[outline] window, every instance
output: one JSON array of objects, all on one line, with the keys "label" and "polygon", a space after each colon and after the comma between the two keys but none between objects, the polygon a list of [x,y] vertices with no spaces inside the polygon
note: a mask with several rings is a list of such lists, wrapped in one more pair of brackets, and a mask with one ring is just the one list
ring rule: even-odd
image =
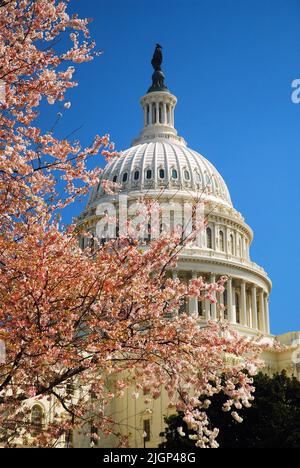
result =
[{"label": "window", "polygon": [[117,181],[117,176],[116,174],[113,178],[113,182],[116,183]]},{"label": "window", "polygon": [[150,440],[150,434],[151,430],[150,425],[150,421],[151,420],[147,419],[143,421],[143,426],[144,438],[144,442],[149,442]]},{"label": "window", "polygon": [[44,412],[41,406],[39,405],[35,405],[32,407],[31,414],[31,423],[34,428],[37,432],[39,432],[43,429]]},{"label": "window", "polygon": [[185,170],[184,172],[184,176],[186,180],[190,180],[190,175],[189,171]]},{"label": "window", "polygon": [[137,181],[139,180],[139,176],[140,174],[138,170],[134,172],[134,180]]},{"label": "window", "polygon": [[197,183],[200,183],[201,182],[201,178],[199,172],[197,171],[195,171],[195,178]]},{"label": "window", "polygon": [[129,174],[125,173],[124,172],[123,177],[122,179],[124,183],[127,182],[128,176],[128,175]]},{"label": "window", "polygon": [[219,237],[220,249],[223,253],[225,249],[224,236],[224,232],[222,231],[219,232]]},{"label": "window", "polygon": [[240,309],[239,296],[237,292],[235,295],[235,299],[236,315],[236,322],[239,323],[240,323]]},{"label": "window", "polygon": [[203,300],[198,300],[198,314],[200,317],[204,317],[205,313],[204,315],[204,305]]},{"label": "window", "polygon": [[207,247],[208,249],[212,249],[212,232],[211,228],[208,227],[206,230],[206,241]]},{"label": "window", "polygon": [[230,236],[230,254],[234,255],[234,237],[232,233]]},{"label": "window", "polygon": [[165,173],[164,169],[159,169],[159,177],[160,179],[164,179],[165,175]]},{"label": "window", "polygon": [[174,179],[178,179],[178,173],[176,169],[172,169],[172,178]]},{"label": "window", "polygon": [[149,168],[146,172],[146,179],[148,179],[148,180],[152,178],[152,170],[150,169]]}]

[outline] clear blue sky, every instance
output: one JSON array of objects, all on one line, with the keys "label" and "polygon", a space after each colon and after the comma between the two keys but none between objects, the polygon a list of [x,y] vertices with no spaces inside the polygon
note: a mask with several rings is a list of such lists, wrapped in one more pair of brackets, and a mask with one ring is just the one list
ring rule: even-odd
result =
[{"label": "clear blue sky", "polygon": [[[266,269],[273,282],[271,301],[271,326],[273,334],[300,329],[299,283],[300,261],[299,249],[300,215],[299,205],[300,195],[300,155],[299,146],[300,104],[296,105],[291,102],[291,82],[300,76],[300,0],[72,0],[69,10],[94,19],[91,29],[99,50],[103,48],[104,54],[93,62],[81,65],[76,75],[80,87],[70,93],[72,108],[65,112],[56,134],[63,136],[83,124],[76,136],[88,145],[95,134],[109,132],[120,150],[129,147],[133,138],[138,135],[143,121],[139,100],[149,87],[152,70],[150,62],[156,41],[164,46],[164,70],[168,87],[178,98],[175,123],[178,130],[192,148],[206,156],[218,169],[227,183],[235,206],[243,215],[256,234],[252,245],[252,259]],[[64,217],[68,221],[82,208],[73,206]],[[53,109],[44,116],[44,126],[53,120]]]}]

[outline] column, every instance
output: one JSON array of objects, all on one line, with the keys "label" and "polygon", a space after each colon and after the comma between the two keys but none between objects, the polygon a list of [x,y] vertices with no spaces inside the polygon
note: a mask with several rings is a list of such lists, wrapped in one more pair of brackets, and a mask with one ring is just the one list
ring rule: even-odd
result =
[{"label": "column", "polygon": [[229,323],[231,323],[233,322],[232,309],[232,280],[230,277],[227,281],[226,285],[227,293],[227,314]]},{"label": "column", "polygon": [[163,102],[163,106],[162,115],[163,124],[167,124],[167,115],[166,104],[167,103]]},{"label": "column", "polygon": [[156,119],[155,123],[158,124],[159,124],[159,102],[156,102]]},{"label": "column", "polygon": [[265,329],[266,333],[270,333],[270,326],[269,309],[268,297],[267,293],[264,297],[264,302],[265,308],[264,306],[265,314]]},{"label": "column", "polygon": [[204,302],[205,306],[205,318],[208,322],[211,318],[210,308],[211,304],[210,301],[207,299],[206,298]]},{"label": "column", "polygon": [[259,295],[260,313],[260,321],[259,326],[260,324],[260,329],[263,333],[267,330],[264,329],[266,328],[265,325],[266,324],[265,317],[264,299],[264,291],[262,290],[260,290]]},{"label": "column", "polygon": [[244,280],[241,283],[241,323],[243,326],[247,326],[247,312],[246,293],[246,284]]},{"label": "column", "polygon": [[[217,316],[217,308],[216,303],[212,304],[211,305],[211,318],[212,320],[216,320]],[[215,283],[216,281],[216,276],[213,274],[211,274],[210,281],[211,283]],[[213,292],[213,297],[216,297],[216,292]]]},{"label": "column", "polygon": [[[189,313],[190,315],[195,314],[199,315],[198,314],[198,299],[195,297],[190,297],[189,300]],[[197,278],[197,274],[198,273],[194,272],[192,274],[192,279],[196,279]]]},{"label": "column", "polygon": [[174,126],[174,108],[171,104],[170,109],[170,121],[172,126]]},{"label": "column", "polygon": [[251,299],[252,307],[252,326],[255,330],[256,329],[258,328],[257,311],[257,301],[256,292],[256,288],[253,284],[251,291],[251,295],[252,301]]},{"label": "column", "polygon": [[150,102],[149,107],[149,125],[152,125],[153,121],[153,106],[152,102]]},{"label": "column", "polygon": [[236,307],[236,291],[235,286],[232,286],[232,303],[234,302],[234,308],[232,304],[232,322],[234,324],[238,323],[237,322]]},{"label": "column", "polygon": [[144,108],[144,125],[146,128],[147,124],[147,109],[148,105],[145,105]]}]

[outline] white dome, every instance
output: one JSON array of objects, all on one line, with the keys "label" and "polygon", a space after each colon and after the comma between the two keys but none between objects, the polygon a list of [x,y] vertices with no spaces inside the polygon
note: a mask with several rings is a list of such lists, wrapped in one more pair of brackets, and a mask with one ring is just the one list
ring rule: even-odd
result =
[{"label": "white dome", "polygon": [[[196,192],[203,194],[203,198],[216,200],[231,207],[232,205],[228,189],[223,179],[217,170],[208,160],[198,153],[188,148],[182,143],[159,139],[153,141],[138,144],[124,151],[121,156],[114,159],[105,167],[102,176],[102,180],[109,180],[119,183],[122,187],[122,191],[136,191],[159,190],[163,189],[170,190]],[[99,197],[103,196],[103,192],[101,182],[92,196],[92,201]]]}]

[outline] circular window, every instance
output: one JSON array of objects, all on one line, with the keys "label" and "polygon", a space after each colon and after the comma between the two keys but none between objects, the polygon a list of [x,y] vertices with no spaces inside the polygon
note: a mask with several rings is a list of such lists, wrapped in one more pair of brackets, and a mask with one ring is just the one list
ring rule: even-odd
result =
[{"label": "circular window", "polygon": [[178,173],[176,169],[172,169],[172,178],[174,179],[178,179]]},{"label": "circular window", "polygon": [[134,179],[135,181],[139,180],[139,174],[140,174],[138,170],[134,172]]},{"label": "circular window", "polygon": [[190,180],[190,175],[189,171],[185,170],[184,172],[184,176],[186,180]]},{"label": "circular window", "polygon": [[146,177],[148,180],[152,178],[152,170],[150,169],[149,168],[146,172]]},{"label": "circular window", "polygon": [[128,175],[129,174],[125,173],[124,172],[122,180],[124,183],[127,182],[128,176]]}]

